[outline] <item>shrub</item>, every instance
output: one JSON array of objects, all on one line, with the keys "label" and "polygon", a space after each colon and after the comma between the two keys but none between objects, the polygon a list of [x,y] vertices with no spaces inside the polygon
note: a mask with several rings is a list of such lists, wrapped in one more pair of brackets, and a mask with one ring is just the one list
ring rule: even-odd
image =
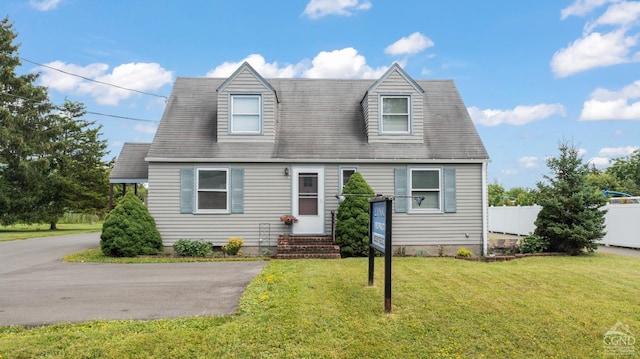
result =
[{"label": "shrub", "polygon": [[117,257],[132,257],[138,255],[148,255],[161,253],[163,248],[160,234],[156,228],[155,222],[142,202],[130,191],[109,214],[106,218],[103,225],[100,244],[102,251],[106,256]]},{"label": "shrub", "polygon": [[522,239],[518,247],[519,252],[524,253],[536,253],[545,252],[547,249],[549,244],[547,240],[540,236],[534,234],[530,234]]},{"label": "shrub", "polygon": [[471,257],[473,256],[472,252],[467,249],[463,247],[462,247],[458,249],[456,253],[456,256],[461,257]]},{"label": "shrub", "polygon": [[344,186],[343,191],[345,198],[338,208],[336,230],[336,244],[340,246],[341,253],[342,257],[368,256],[369,250],[369,207],[368,196],[374,197],[374,192],[359,172],[355,172]]},{"label": "shrub", "polygon": [[181,239],[174,243],[173,248],[177,254],[181,256],[202,257],[206,256],[212,253],[212,244],[209,242],[204,242],[195,240]]},{"label": "shrub", "polygon": [[237,255],[240,251],[240,250],[244,243],[243,239],[236,237],[230,237],[226,245],[222,246],[222,250],[228,255]]}]

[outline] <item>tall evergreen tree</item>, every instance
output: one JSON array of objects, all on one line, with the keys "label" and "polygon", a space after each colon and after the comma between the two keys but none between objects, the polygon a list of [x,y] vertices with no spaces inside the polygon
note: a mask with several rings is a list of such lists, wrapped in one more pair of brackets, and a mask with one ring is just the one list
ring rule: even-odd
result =
[{"label": "tall evergreen tree", "polygon": [[29,223],[49,223],[53,230],[56,226],[56,222],[66,210],[89,211],[106,210],[108,194],[108,164],[101,159],[106,155],[106,142],[99,139],[101,127],[81,118],[85,114],[84,105],[67,101],[62,108],[57,108],[50,103],[45,87],[35,85],[38,74],[17,75],[15,69],[21,65],[17,52],[20,46],[13,43],[17,37],[12,25],[6,17],[0,24],[0,131],[0,224]]},{"label": "tall evergreen tree", "polygon": [[9,224],[17,222],[38,222],[38,212],[34,211],[41,199],[40,187],[31,185],[42,182],[47,175],[49,166],[45,153],[50,145],[48,138],[53,126],[51,112],[53,107],[49,101],[46,88],[34,84],[39,75],[35,74],[16,75],[16,68],[22,64],[17,54],[20,45],[13,44],[17,36],[10,21],[6,18],[0,21],[0,101],[1,105],[0,110],[0,224]]},{"label": "tall evergreen tree", "polygon": [[536,228],[534,234],[539,236],[549,244],[548,250],[568,253],[574,255],[578,254],[584,249],[591,251],[597,249],[597,241],[603,238],[605,234],[605,211],[600,208],[606,204],[606,198],[596,187],[588,182],[587,177],[590,171],[578,153],[578,149],[569,143],[564,142],[559,145],[560,156],[547,159],[547,165],[553,174],[544,177],[549,183],[538,182],[537,186],[539,190],[538,203],[543,207],[539,213],[535,222]]}]

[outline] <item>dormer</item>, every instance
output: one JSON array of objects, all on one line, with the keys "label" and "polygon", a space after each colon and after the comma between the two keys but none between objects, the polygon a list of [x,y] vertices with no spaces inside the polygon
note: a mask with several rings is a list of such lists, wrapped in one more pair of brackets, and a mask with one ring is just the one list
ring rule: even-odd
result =
[{"label": "dormer", "polygon": [[423,143],[424,119],[424,90],[395,62],[367,91],[361,102],[363,110],[368,139],[369,143],[379,142],[398,143]]},{"label": "dormer", "polygon": [[278,99],[274,88],[245,61],[217,90],[218,95],[217,142],[275,142],[276,114]]}]

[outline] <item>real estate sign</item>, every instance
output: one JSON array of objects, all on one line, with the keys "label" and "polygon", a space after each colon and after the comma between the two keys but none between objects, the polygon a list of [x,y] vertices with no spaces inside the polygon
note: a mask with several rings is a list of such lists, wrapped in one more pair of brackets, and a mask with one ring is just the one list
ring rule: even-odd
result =
[{"label": "real estate sign", "polygon": [[373,285],[374,276],[375,250],[382,251],[385,255],[385,312],[391,313],[391,276],[392,240],[391,235],[392,217],[392,198],[383,196],[369,199],[370,205],[370,216],[369,231],[370,239],[369,262],[369,286]]}]

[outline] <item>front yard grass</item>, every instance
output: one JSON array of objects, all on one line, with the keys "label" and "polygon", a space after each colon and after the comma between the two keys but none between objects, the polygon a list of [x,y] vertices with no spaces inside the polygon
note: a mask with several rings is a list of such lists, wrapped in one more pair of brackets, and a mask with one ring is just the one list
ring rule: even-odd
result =
[{"label": "front yard grass", "polygon": [[[250,284],[241,301],[238,314],[231,316],[145,321],[97,321],[32,328],[0,327],[0,358],[56,357],[165,358],[199,357],[266,358],[589,358],[605,356],[603,335],[618,322],[625,323],[636,337],[640,336],[640,314],[637,307],[640,294],[640,259],[598,253],[576,257],[535,257],[505,262],[483,263],[444,258],[393,258],[393,314],[384,314],[383,258],[377,258],[375,286],[367,287],[367,259],[270,261],[260,275]],[[640,344],[635,344],[637,356]]]},{"label": "front yard grass", "polygon": [[18,224],[10,226],[0,226],[0,242],[4,241],[30,239],[31,238],[45,237],[66,235],[99,232],[102,228],[102,222],[97,222],[95,223],[65,223],[57,225],[58,229],[51,231],[49,228],[49,224],[34,224],[32,225]]}]

